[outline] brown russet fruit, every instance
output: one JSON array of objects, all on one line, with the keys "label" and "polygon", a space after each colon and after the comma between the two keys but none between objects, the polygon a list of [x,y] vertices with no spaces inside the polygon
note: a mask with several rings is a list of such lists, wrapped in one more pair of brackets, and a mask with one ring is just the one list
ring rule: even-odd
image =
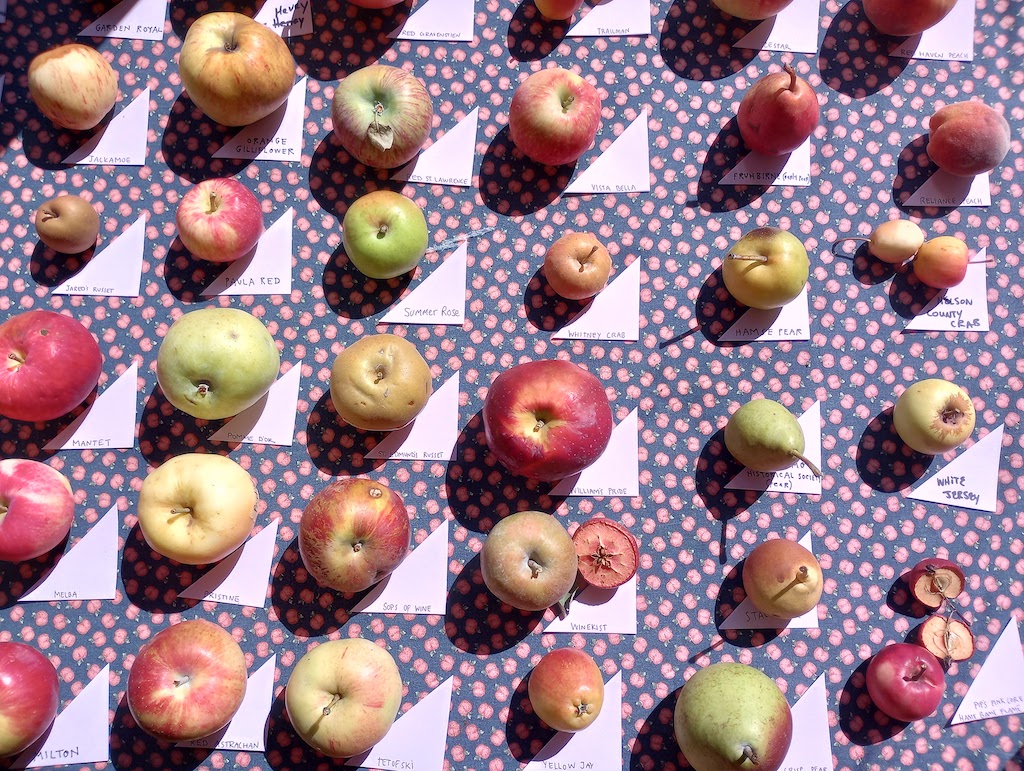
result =
[{"label": "brown russet fruit", "polygon": [[69,254],[78,254],[96,245],[100,227],[99,216],[90,203],[78,195],[62,195],[44,202],[36,211],[35,224],[40,240],[47,246],[60,253]]}]

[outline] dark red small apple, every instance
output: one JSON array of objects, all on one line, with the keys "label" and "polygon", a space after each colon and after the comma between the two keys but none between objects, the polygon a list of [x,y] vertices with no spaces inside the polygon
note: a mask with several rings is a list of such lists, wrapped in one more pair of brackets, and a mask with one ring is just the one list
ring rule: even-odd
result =
[{"label": "dark red small apple", "polygon": [[812,87],[804,80],[798,77],[791,65],[786,65],[784,72],[772,73],[760,79],[746,94],[740,104],[737,116],[738,127],[745,144],[751,151],[766,155],[784,155],[798,148],[813,132],[819,123],[820,111],[817,97]]},{"label": "dark red small apple", "polygon": [[947,600],[956,598],[963,590],[966,582],[964,571],[954,562],[945,558],[931,557],[921,561],[912,568],[907,578],[908,585],[913,596],[925,606],[934,609],[940,608]]}]

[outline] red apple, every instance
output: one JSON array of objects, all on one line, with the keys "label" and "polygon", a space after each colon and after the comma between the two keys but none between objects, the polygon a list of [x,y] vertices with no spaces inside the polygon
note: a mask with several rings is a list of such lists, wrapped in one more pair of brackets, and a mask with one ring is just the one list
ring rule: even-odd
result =
[{"label": "red apple", "polygon": [[8,458],[0,461],[0,562],[21,562],[33,559],[52,550],[68,535],[74,519],[75,504],[70,483],[64,475],[42,462],[25,459]]},{"label": "red apple", "polygon": [[364,478],[338,479],[313,496],[305,508],[299,527],[299,552],[306,569],[322,585],[338,591],[350,593],[365,590],[391,573],[402,561],[408,552],[411,540],[411,528],[408,514],[401,496],[389,488]]},{"label": "red apple", "polygon": [[762,20],[776,15],[791,4],[794,0],[712,0],[712,3],[726,13],[738,18],[746,20]]},{"label": "red apple", "polygon": [[402,166],[416,156],[429,136],[433,118],[433,103],[425,87],[416,76],[398,67],[376,64],[359,69],[346,76],[335,90],[331,110],[334,132],[345,149],[360,162],[372,167],[388,169]]},{"label": "red apple", "polygon": [[50,421],[65,415],[81,403],[94,389],[101,373],[102,357],[96,340],[79,322],[69,316],[46,310],[30,310],[17,315],[0,324],[0,359],[5,363],[0,370],[0,414],[19,421]]},{"label": "red apple", "polygon": [[574,584],[579,564],[572,538],[554,516],[540,511],[521,511],[500,520],[487,535],[480,553],[480,564],[483,581],[489,590],[500,600],[519,610],[534,612],[548,608],[566,594]]},{"label": "red apple", "polygon": [[966,581],[964,572],[957,563],[944,558],[932,557],[921,561],[912,568],[907,578],[908,585],[914,598],[927,607],[937,609],[941,607],[949,600],[956,598],[963,591]]},{"label": "red apple", "polygon": [[584,0],[535,0],[536,7],[544,18],[557,21],[566,21],[572,18],[573,14],[577,12],[582,5]]},{"label": "red apple", "polygon": [[157,633],[140,651],[129,672],[127,687],[127,700],[130,711],[138,726],[154,737],[171,742],[191,741],[210,735],[228,724],[240,706],[247,687],[247,675],[245,657],[239,645],[229,633],[219,626],[203,619],[193,619],[170,626]]},{"label": "red apple", "polygon": [[500,462],[514,474],[544,481],[553,481],[578,473],[598,459],[607,447],[612,431],[612,413],[603,387],[596,377],[571,362],[556,359],[530,362],[518,365],[499,374],[490,387],[483,406],[483,423],[488,447]]},{"label": "red apple", "polygon": [[275,32],[266,26],[240,13],[228,12],[213,12],[199,17],[189,28],[182,44],[178,65],[181,81],[190,98],[201,110],[218,123],[229,126],[248,125],[272,113],[287,100],[295,80],[295,62],[287,43]]},{"label": "red apple", "polygon": [[936,657],[922,646],[909,643],[895,643],[885,647],[871,658],[866,673],[866,686],[871,699],[881,711],[898,721],[910,722],[927,717],[936,711],[944,695],[945,678],[942,666]]},{"label": "red apple", "polygon": [[598,90],[582,77],[568,70],[557,68],[548,68],[533,73],[516,88],[509,110],[509,134],[511,139],[527,157],[539,163],[552,166],[574,163],[593,143],[600,123],[602,102]]},{"label": "red apple", "polygon": [[263,230],[263,212],[254,194],[235,178],[217,178],[202,181],[188,191],[179,202],[176,213],[176,221],[179,237],[184,245],[194,256],[211,262],[224,263],[236,260],[250,252],[256,245]]},{"label": "red apple", "polygon": [[0,758],[13,756],[21,753],[39,739],[52,723],[59,707],[59,683],[56,670],[46,656],[34,648],[21,642],[8,641],[0,643]]},{"label": "red apple", "polygon": [[548,726],[558,731],[573,732],[583,730],[596,720],[602,708],[604,697],[604,683],[601,671],[590,655],[576,648],[560,648],[546,653],[530,674],[528,685],[528,695],[534,711]]},{"label": "red apple", "polygon": [[70,43],[52,48],[34,57],[29,65],[28,74],[29,93],[41,112],[57,126],[79,131],[94,128],[113,109],[118,93],[118,76],[106,59],[95,49],[79,43]]}]

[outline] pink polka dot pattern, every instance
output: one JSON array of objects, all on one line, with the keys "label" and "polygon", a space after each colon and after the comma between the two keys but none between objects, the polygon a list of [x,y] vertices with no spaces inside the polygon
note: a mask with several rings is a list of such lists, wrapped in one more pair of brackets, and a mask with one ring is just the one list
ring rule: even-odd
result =
[{"label": "pink polka dot pattern", "polygon": [[[104,358],[102,389],[135,362],[140,368],[139,440],[134,450],[45,451],[44,446],[67,421],[39,427],[0,419],[3,455],[44,459],[70,477],[80,507],[71,538],[76,541],[113,505],[122,513],[118,592],[115,601],[21,602],[56,557],[0,567],[0,639],[26,640],[57,665],[65,704],[108,664],[111,672],[111,760],[116,768],[326,768],[329,764],[299,740],[284,713],[283,689],[297,659],[323,640],[363,635],[385,646],[397,658],[405,685],[402,712],[450,676],[455,678],[445,768],[508,771],[533,758],[552,735],[528,705],[526,675],[546,650],[568,644],[590,651],[607,677],[622,671],[622,764],[633,771],[687,767],[671,732],[678,689],[697,668],[722,659],[753,663],[776,680],[792,704],[818,677],[825,676],[835,768],[1021,769],[1024,735],[1019,716],[947,725],[1009,617],[1022,618],[1024,444],[1021,427],[1021,200],[1024,43],[1016,0],[978,0],[972,63],[898,59],[863,17],[858,0],[822,2],[818,55],[766,53],[730,47],[755,25],[723,15],[705,0],[651,3],[654,34],[648,37],[569,38],[566,25],[543,20],[533,4],[478,0],[472,43],[389,39],[414,6],[365,11],[341,0],[313,2],[314,34],[287,42],[308,82],[301,163],[256,163],[212,158],[233,131],[211,123],[182,91],[176,60],[185,31],[199,14],[231,4],[171,2],[163,41],[81,39],[101,51],[119,73],[121,107],[150,88],[148,155],[144,167],[65,166],[60,160],[88,137],[53,127],[28,98],[26,68],[34,54],[75,37],[112,4],[48,3],[11,2],[0,32],[0,140],[0,320],[30,308],[52,308],[80,319],[97,336]],[[460,435],[447,461],[381,462],[366,457],[380,438],[339,422],[329,398],[330,363],[446,256],[431,251],[416,276],[369,281],[351,266],[340,240],[341,218],[355,197],[380,187],[400,190],[424,208],[434,246],[470,233],[466,323],[461,327],[395,326],[423,352],[437,384],[460,372]],[[604,383],[617,421],[639,410],[640,497],[564,498],[504,471],[487,452],[479,413],[491,378],[517,361],[561,357],[585,366]],[[545,635],[546,618],[505,608],[483,586],[477,554],[490,526],[509,513],[530,507],[555,512],[570,530],[593,515],[615,518],[641,542],[637,635]],[[414,510],[414,540],[419,544],[445,519],[452,520],[445,616],[353,614],[356,598],[324,592],[304,570],[295,540],[304,505],[331,478],[363,474],[396,488]],[[179,594],[208,570],[174,564],[149,550],[136,523],[135,501],[148,469],[185,450],[228,453],[253,475],[261,494],[257,524],[281,523],[265,609],[186,601]],[[176,749],[151,739],[137,728],[122,699],[138,646],[168,624],[197,616],[222,625],[242,644],[251,673],[276,653],[278,667],[266,754]],[[172,319],[186,310],[216,304],[247,309],[266,323],[288,363],[301,362],[302,377],[293,447],[214,443],[212,426],[175,411],[155,384],[155,354]],[[436,104],[431,143],[479,108],[475,186],[405,185],[350,158],[331,132],[329,103],[345,74],[376,60],[409,69],[425,82]],[[260,198],[268,222],[295,208],[293,285],[290,295],[203,297],[216,273],[193,259],[175,237],[174,212],[182,193],[202,178],[235,175]],[[978,649],[971,661],[951,665],[939,714],[909,725],[893,723],[872,705],[864,683],[867,658],[885,644],[909,637],[924,616],[901,577],[921,558],[934,554],[957,560],[969,578],[955,608],[972,621]],[[972,442],[1005,424],[995,514],[917,502],[904,493],[954,456],[932,459],[905,448],[892,428],[891,405],[904,388],[921,377],[953,378],[969,391],[979,415]],[[954,235],[987,252],[990,332],[908,333],[904,324],[936,296],[909,270],[872,262],[851,238],[896,215],[914,217],[930,235]],[[810,341],[735,345],[720,338],[742,311],[725,291],[719,265],[729,246],[749,229],[769,224],[798,234],[810,256]],[[813,137],[809,188],[719,185],[743,151],[733,115],[757,77],[789,62],[818,92],[823,118]],[[740,403],[763,393],[795,411],[822,402],[822,495],[739,492],[725,486],[739,467],[722,445],[723,424]],[[641,260],[640,341],[553,342],[550,335],[581,309],[555,296],[539,271],[545,249],[566,230],[594,230],[607,244],[617,270]],[[935,170],[926,153],[927,119],[942,103],[981,98],[1004,113],[1014,132],[1010,153],[991,176],[992,205],[984,208],[916,208],[907,200]],[[80,193],[100,211],[104,243],[147,216],[142,292],[138,298],[58,296],[51,290],[82,267],[83,259],[64,260],[38,244],[31,220],[39,203],[61,192]],[[546,169],[521,156],[506,129],[512,92],[529,72],[552,65],[572,68],[600,89],[604,107],[596,143],[573,168]],[[741,563],[749,548],[770,536],[797,538],[810,531],[826,577],[818,630],[723,632],[721,622],[742,601]],[[645,109],[649,111],[651,193],[568,196],[562,192]]]}]

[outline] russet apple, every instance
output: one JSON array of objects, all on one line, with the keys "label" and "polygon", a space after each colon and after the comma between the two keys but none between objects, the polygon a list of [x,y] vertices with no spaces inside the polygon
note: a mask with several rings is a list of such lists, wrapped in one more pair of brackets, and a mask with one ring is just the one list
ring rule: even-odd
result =
[{"label": "russet apple", "polygon": [[872,701],[883,712],[898,721],[911,722],[927,717],[935,712],[942,700],[945,688],[945,678],[942,666],[938,659],[922,646],[910,643],[894,643],[886,646],[872,656],[869,661],[866,673],[866,686]]},{"label": "russet apple", "polygon": [[235,178],[215,178],[201,181],[187,192],[178,203],[175,220],[181,242],[193,256],[210,262],[223,263],[234,261],[249,253],[256,245],[263,230],[263,213],[257,197],[244,185]]},{"label": "russet apple", "polygon": [[560,238],[546,251],[543,266],[545,278],[556,294],[571,300],[582,300],[595,296],[606,286],[612,267],[612,262],[608,251],[593,233],[567,233]]},{"label": "russet apple", "polygon": [[28,459],[6,458],[0,461],[0,562],[24,562],[49,552],[62,542],[69,532],[74,520],[75,504],[70,483],[64,475],[45,463]]},{"label": "russet apple", "polygon": [[264,324],[249,312],[229,307],[207,307],[185,313],[173,322],[161,342],[157,357],[156,374],[161,390],[173,406],[194,417],[206,420],[218,420],[234,416],[259,401],[273,385],[280,368],[280,355],[276,344]]},{"label": "russet apple", "polygon": [[757,610],[764,614],[785,619],[794,619],[808,612],[816,607],[823,591],[823,578],[820,565],[813,554],[796,541],[781,538],[764,541],[754,548],[745,559],[742,574],[744,591]]},{"label": "russet apple", "polygon": [[365,194],[354,201],[346,211],[343,221],[342,241],[347,255],[355,267],[370,278],[387,280],[413,271],[425,253],[428,245],[428,229],[422,209],[412,199],[391,190],[383,189]]},{"label": "russet apple", "polygon": [[893,408],[893,427],[904,443],[915,451],[930,455],[940,455],[961,445],[973,432],[976,418],[973,403],[964,389],[952,382],[937,378],[929,378],[915,382],[900,395]]},{"label": "russet apple", "polygon": [[553,515],[537,511],[521,511],[500,520],[487,535],[480,553],[481,571],[485,585],[498,599],[517,609],[527,611],[541,611],[551,606],[570,590],[576,578],[578,567],[578,560],[572,538]]},{"label": "russet apple", "polygon": [[173,457],[152,471],[143,479],[138,502],[138,523],[147,542],[159,554],[184,564],[197,565],[217,562],[232,553],[248,538],[255,521],[258,496],[253,480],[245,469],[231,458],[211,453],[187,453]]},{"label": "russet apple", "polygon": [[597,89],[581,76],[563,68],[548,68],[534,72],[517,86],[509,109],[508,128],[511,140],[527,157],[538,163],[554,166],[574,163],[594,142],[601,118],[601,98]]},{"label": "russet apple", "polygon": [[389,575],[406,558],[411,542],[410,520],[402,496],[389,488],[365,478],[338,479],[315,494],[305,507],[299,527],[299,551],[303,564],[311,575],[322,585],[338,591],[352,593],[365,590]]},{"label": "russet apple", "polygon": [[17,421],[38,422],[55,420],[68,413],[80,404],[94,391],[101,373],[103,359],[96,338],[75,319],[49,310],[30,310],[11,317],[0,325],[0,406],[0,414]]},{"label": "russet apple", "polygon": [[42,113],[57,126],[78,131],[93,129],[112,110],[118,94],[118,76],[104,57],[93,48],[77,43],[70,43],[44,51],[33,58],[28,69],[28,86],[30,96]]},{"label": "russet apple", "polygon": [[286,687],[285,702],[288,716],[297,734],[312,748],[332,758],[345,758],[360,754],[371,748],[387,734],[393,724],[402,701],[403,687],[396,661],[387,650],[364,638],[349,638],[324,642],[311,649],[294,665]]},{"label": "russet apple", "polygon": [[604,683],[601,671],[591,656],[578,648],[558,648],[546,653],[530,674],[528,682],[528,694],[533,711],[550,727],[561,732],[576,732],[586,729],[598,718],[604,701]]},{"label": "russet apple", "polygon": [[131,715],[142,730],[159,739],[170,742],[186,742],[208,736],[228,724],[242,703],[247,687],[245,655],[231,634],[218,625],[204,619],[191,619],[162,629],[141,648],[128,674],[127,701]]},{"label": "russet apple", "polygon": [[45,655],[35,648],[23,642],[11,641],[0,641],[0,758],[18,755],[37,741],[51,725],[58,711],[60,690],[57,672]]},{"label": "russet apple", "polygon": [[364,336],[348,346],[336,357],[331,370],[330,393],[332,403],[340,418],[356,428],[369,431],[393,431],[413,421],[427,403],[432,392],[432,379],[429,366],[414,345],[404,338],[389,333]]},{"label": "russet apple", "polygon": [[373,64],[354,71],[344,77],[335,90],[331,105],[333,130],[344,148],[358,161],[373,168],[391,169],[404,165],[415,157],[429,137],[433,122],[433,102],[423,83],[414,75],[401,68],[383,64]]},{"label": "russet apple", "polygon": [[295,80],[295,61],[287,44],[275,31],[238,12],[215,12],[202,15],[189,27],[181,47],[178,68],[181,80],[190,99],[207,115],[218,123],[228,126],[248,125],[272,113],[287,100]]},{"label": "russet apple", "polygon": [[766,155],[785,155],[795,150],[807,140],[819,123],[820,110],[815,91],[806,81],[798,77],[792,66],[786,64],[784,71],[765,75],[746,93],[741,101],[737,115],[738,128],[746,146],[754,152]]},{"label": "russet apple", "polygon": [[804,290],[809,274],[809,259],[803,243],[790,232],[775,227],[761,227],[746,233],[731,249],[722,262],[723,280],[728,291],[741,303],[753,308],[768,310],[782,307],[797,297]]},{"label": "russet apple", "polygon": [[861,5],[865,15],[878,31],[891,36],[906,37],[918,34],[936,25],[953,9],[957,0],[862,0]]},{"label": "russet apple", "polygon": [[61,195],[43,203],[37,210],[35,216],[35,227],[41,241],[47,246],[60,253],[69,254],[77,254],[95,246],[99,234],[100,222],[97,212],[89,202],[77,195]]},{"label": "russet apple", "polygon": [[793,727],[792,714],[786,699],[774,681],[759,670],[746,664],[731,662],[718,662],[699,670],[688,679],[680,691],[674,714],[674,732],[680,748],[694,771],[777,771],[784,761],[792,739]]},{"label": "russet apple", "polygon": [[514,474],[544,481],[553,481],[578,473],[598,459],[605,450],[610,440],[613,420],[610,406],[603,387],[597,377],[566,360],[552,359],[522,363],[502,372],[493,381],[486,396],[482,413],[486,439],[489,449],[504,466]]}]

